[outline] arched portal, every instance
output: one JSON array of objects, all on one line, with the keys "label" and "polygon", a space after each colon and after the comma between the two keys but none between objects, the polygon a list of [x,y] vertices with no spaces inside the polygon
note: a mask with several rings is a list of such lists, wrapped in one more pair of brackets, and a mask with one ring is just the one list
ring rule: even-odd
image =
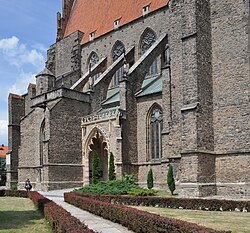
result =
[{"label": "arched portal", "polygon": [[93,156],[93,152],[96,151],[99,157],[100,161],[100,176],[102,181],[108,180],[108,158],[107,143],[105,138],[101,132],[96,128],[95,128],[89,136],[89,138],[87,148],[87,158],[86,158],[88,162],[87,163],[85,166],[88,166],[88,182],[91,183],[92,183],[92,166]]}]

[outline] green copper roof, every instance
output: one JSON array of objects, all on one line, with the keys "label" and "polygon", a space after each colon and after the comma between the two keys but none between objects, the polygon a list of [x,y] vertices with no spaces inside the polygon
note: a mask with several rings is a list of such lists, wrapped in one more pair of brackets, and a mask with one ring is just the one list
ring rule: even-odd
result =
[{"label": "green copper roof", "polygon": [[157,93],[162,92],[162,76],[153,76],[155,77],[146,78],[143,82],[141,90],[136,94],[136,97],[139,97],[148,95]]},{"label": "green copper roof", "polygon": [[117,102],[121,101],[120,100],[119,87],[117,87],[112,89],[111,89],[107,91],[107,95],[106,100],[101,104],[105,105]]}]

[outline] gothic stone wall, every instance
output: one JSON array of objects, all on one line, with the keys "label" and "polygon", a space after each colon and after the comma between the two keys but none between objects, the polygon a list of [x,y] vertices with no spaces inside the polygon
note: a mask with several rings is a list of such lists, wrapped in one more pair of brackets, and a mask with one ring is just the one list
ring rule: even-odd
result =
[{"label": "gothic stone wall", "polygon": [[82,144],[81,121],[81,116],[89,114],[89,104],[74,100],[65,98],[62,98],[52,109],[50,112],[50,127],[49,150],[48,165],[49,169],[47,190],[49,190],[76,187],[82,186],[83,182],[83,166],[81,144]]},{"label": "gothic stone wall", "polygon": [[42,122],[45,116],[42,108],[36,108],[31,112],[27,115],[24,118],[21,122],[20,127],[21,125],[21,145],[19,149],[19,154],[18,175],[18,185],[20,189],[24,189],[24,184],[26,179],[29,178],[32,184],[34,189],[37,189],[40,184],[40,179],[39,174],[37,169],[41,166],[40,161],[40,131]]},{"label": "gothic stone wall", "polygon": [[[151,161],[147,154],[147,131],[148,113],[153,104],[156,103],[162,107],[162,103],[161,94],[153,95],[137,98],[138,103],[137,104],[137,127],[138,149],[138,182],[142,185],[146,186],[147,182],[147,174],[150,167],[152,168],[154,177],[154,181],[155,186],[160,187],[166,185],[167,164],[167,158],[162,156],[162,159],[156,162]],[[164,115],[164,109],[163,112]]]},{"label": "gothic stone wall", "polygon": [[235,0],[237,1],[230,0],[226,2],[211,0],[212,45],[213,44],[212,54],[213,76],[213,88],[214,110],[213,114],[215,151],[218,155],[216,158],[216,173],[217,191],[218,195],[225,195],[229,193],[233,195],[240,195],[238,196],[250,195],[250,156],[250,127],[249,120],[250,116],[249,109],[249,98],[250,82],[249,73],[250,73],[248,48],[249,34],[248,22],[249,8],[248,1]]},{"label": "gothic stone wall", "polygon": [[247,18],[249,13],[247,1],[237,0],[219,1],[211,0],[212,41],[213,45],[212,53],[213,65],[213,72],[214,112],[213,116],[214,120],[214,129],[215,151],[219,153],[235,152],[240,151],[250,151],[249,100],[250,80],[249,76],[250,70],[249,66],[248,41],[249,41],[248,22]]},{"label": "gothic stone wall", "polygon": [[25,112],[25,105],[24,98],[11,94],[10,93],[8,100],[8,114],[9,112],[8,121],[8,149],[10,153],[11,154],[6,156],[10,156],[11,164],[6,164],[7,174],[7,181],[6,186],[10,189],[12,184],[16,184],[18,181],[18,175],[17,171],[18,167],[18,150],[20,143],[20,119],[24,116]]},{"label": "gothic stone wall", "polygon": [[112,49],[118,39],[120,41],[124,44],[126,52],[130,47],[135,46],[135,61],[141,56],[140,47],[140,37],[146,28],[148,27],[155,31],[158,38],[161,33],[168,32],[169,26],[169,15],[168,8],[166,7],[158,11],[150,14],[124,26],[90,42],[82,46],[82,51],[81,53],[82,61],[81,65],[82,73],[86,73],[88,69],[88,58],[92,51],[96,52],[100,59],[106,57],[107,57],[108,61],[108,66],[113,62],[112,53]]}]

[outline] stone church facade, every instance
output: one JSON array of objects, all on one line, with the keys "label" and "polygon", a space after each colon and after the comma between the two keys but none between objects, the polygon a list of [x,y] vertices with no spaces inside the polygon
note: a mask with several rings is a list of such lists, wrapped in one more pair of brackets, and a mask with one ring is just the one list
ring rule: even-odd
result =
[{"label": "stone church facade", "polygon": [[166,188],[166,177],[169,163],[173,165],[177,188],[177,192],[185,196],[227,195],[241,197],[249,197],[250,178],[249,69],[249,29],[248,22],[249,8],[248,1],[240,0],[219,1],[215,0],[142,0],[134,1],[106,0],[98,1],[72,0],[63,0],[63,11],[57,15],[57,41],[48,50],[48,58],[44,69],[36,77],[36,85],[30,83],[27,94],[22,96],[9,94],[9,146],[7,170],[8,187],[16,183],[22,189],[28,176],[36,190],[48,190],[77,187],[91,183],[91,168],[92,154],[95,149],[100,156],[102,181],[108,179],[108,163],[110,151],[114,154],[116,171],[118,177],[125,173],[134,174],[140,184],[145,186],[149,167],[153,170],[155,187]]}]

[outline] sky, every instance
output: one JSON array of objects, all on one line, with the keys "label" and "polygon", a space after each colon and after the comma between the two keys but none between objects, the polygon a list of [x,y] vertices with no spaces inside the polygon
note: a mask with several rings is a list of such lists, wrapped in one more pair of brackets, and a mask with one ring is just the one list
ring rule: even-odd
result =
[{"label": "sky", "polygon": [[49,46],[55,43],[56,35],[56,14],[59,10],[61,13],[62,0],[0,0],[0,82],[0,144],[8,145],[7,133],[8,131],[8,94],[13,93],[21,95],[27,93],[27,87],[29,83],[35,83],[35,75],[39,73],[44,67],[47,56],[47,50]]}]

